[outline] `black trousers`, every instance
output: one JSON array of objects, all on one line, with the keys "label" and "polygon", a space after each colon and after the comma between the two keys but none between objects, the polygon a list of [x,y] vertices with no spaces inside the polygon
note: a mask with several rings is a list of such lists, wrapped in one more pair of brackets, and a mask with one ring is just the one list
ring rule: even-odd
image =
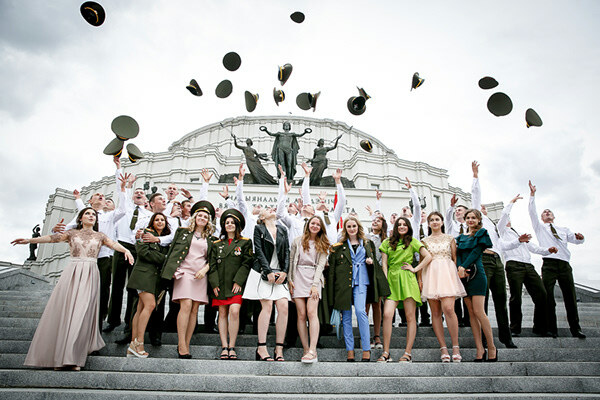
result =
[{"label": "black trousers", "polygon": [[[133,265],[130,265],[122,253],[116,252],[113,257],[112,270],[112,289],[108,311],[108,315],[107,322],[112,325],[120,325],[121,321],[121,313],[124,291],[127,280],[133,269]],[[130,323],[132,316],[133,303],[137,296],[137,291],[133,289],[127,289],[127,305],[124,320],[126,324],[125,332],[130,334],[131,330]],[[135,259],[137,256],[134,245],[125,242],[119,241],[119,243],[129,250]]]},{"label": "black trousers", "polygon": [[509,306],[510,314],[510,328],[513,333],[521,334],[522,324],[522,290],[524,285],[534,303],[533,332],[543,334],[547,331],[547,320],[546,291],[543,284],[542,279],[538,274],[532,264],[515,261],[507,261],[506,266],[506,271],[510,292]]},{"label": "black trousers", "polygon": [[495,254],[490,254],[484,253],[482,256],[482,262],[486,273],[488,289],[486,292],[485,305],[485,312],[488,313],[489,292],[491,292],[494,303],[497,325],[498,323],[499,339],[501,343],[506,343],[512,340],[512,335],[510,330],[507,306],[507,298],[506,285],[505,270],[499,255]]},{"label": "black trousers", "polygon": [[218,310],[218,307],[212,307],[212,299],[209,295],[209,303],[204,306],[204,312],[203,319],[205,330],[205,332],[212,333],[212,332],[216,325],[215,321]]},{"label": "black trousers", "polygon": [[557,333],[556,304],[554,296],[554,288],[557,281],[561,289],[571,333],[575,333],[581,330],[580,326],[576,301],[576,294],[572,272],[572,269],[569,263],[565,261],[551,258],[543,258],[542,273],[542,279],[546,292],[548,315],[548,330],[552,333]]},{"label": "black trousers", "polygon": [[99,326],[102,327],[102,321],[106,318],[108,311],[108,307],[109,303],[111,282],[112,268],[112,256],[98,258],[97,262],[99,271],[100,279],[100,288],[99,311]]}]

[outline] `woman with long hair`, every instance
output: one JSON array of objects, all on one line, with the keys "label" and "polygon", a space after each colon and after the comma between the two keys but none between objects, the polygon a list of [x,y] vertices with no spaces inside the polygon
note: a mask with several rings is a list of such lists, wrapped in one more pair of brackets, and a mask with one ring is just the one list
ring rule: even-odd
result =
[{"label": "woman with long hair", "polygon": [[[132,320],[132,339],[127,351],[127,357],[147,358],[149,354],[144,349],[144,336],[148,322],[152,313],[156,306],[156,299],[160,278],[160,271],[166,258],[169,247],[164,247],[157,243],[136,242],[136,252],[138,257],[128,280],[127,288],[137,290],[138,294],[137,310]],[[146,229],[143,231],[158,237],[170,235],[171,231],[167,218],[163,213],[158,212],[153,214]]]},{"label": "woman with long hair", "polygon": [[[243,298],[250,300],[259,300],[261,305],[261,311],[258,317],[257,331],[258,335],[258,341],[256,353],[256,361],[285,361],[283,355],[283,342],[286,334],[288,315],[288,303],[291,299],[289,290],[286,284],[289,267],[289,243],[287,231],[283,226],[276,224],[276,208],[265,208],[260,213],[254,232],[254,243],[255,257],[253,267],[249,274]],[[277,310],[276,329],[276,345],[274,351],[274,358],[269,355],[266,345],[268,328],[274,303]]]},{"label": "woman with long hair", "polygon": [[391,290],[391,294],[384,303],[383,340],[383,352],[378,362],[390,362],[390,345],[392,329],[392,321],[395,311],[399,304],[404,309],[407,323],[406,345],[404,353],[400,358],[399,362],[412,362],[412,348],[415,340],[417,327],[415,315],[416,307],[421,306],[420,285],[414,273],[402,268],[413,263],[414,253],[419,253],[421,262],[416,266],[419,270],[430,263],[431,256],[422,243],[412,236],[413,232],[409,219],[400,216],[394,223],[391,236],[382,243],[380,247],[382,254],[382,266]]},{"label": "woman with long hair", "polygon": [[[355,362],[351,309],[354,304],[361,340],[363,362],[369,362],[371,357],[369,323],[366,311],[366,302],[367,292],[371,286],[374,293],[374,298],[387,297],[390,293],[390,289],[376,257],[375,247],[372,241],[366,238],[360,221],[355,216],[350,216],[344,221],[341,237],[341,241],[333,245],[329,256],[328,299],[333,308],[341,311],[345,343],[347,354],[347,361]],[[369,276],[374,276],[370,281]],[[372,269],[372,275],[368,271]]]},{"label": "woman with long hair", "polygon": [[[318,308],[324,284],[324,277],[323,272],[326,264],[330,246],[324,222],[319,216],[314,216],[306,222],[303,234],[294,240],[291,247],[290,256],[289,286],[297,311],[297,328],[303,348],[303,356],[300,360],[304,363],[314,363],[318,361],[316,349],[319,336],[319,325]],[[310,329],[310,342],[307,326],[307,316]]]},{"label": "woman with long hair", "polygon": [[[452,236],[443,233],[443,215],[436,211],[429,214],[427,220],[429,227],[429,235],[423,239],[423,243],[432,255],[431,263],[422,270],[408,265],[404,268],[415,273],[421,270],[422,287],[421,298],[429,303],[431,309],[433,329],[440,345],[441,357],[441,362],[460,362],[462,358],[460,351],[458,339],[458,320],[454,309],[455,299],[465,297],[466,293],[458,275],[456,264],[456,242]],[[442,319],[443,312],[451,339],[453,352],[450,358],[444,335],[444,329]]]},{"label": "woman with long hair", "polygon": [[[373,332],[374,336],[370,347],[379,349],[383,348],[380,335],[381,331],[382,315],[381,298],[374,298],[372,292],[368,292],[367,297],[367,315],[369,314],[369,310],[373,309]],[[380,214],[378,213],[373,216],[371,228],[371,232],[366,235],[375,245],[377,260],[381,266],[382,258],[379,248],[381,244],[387,237],[388,229],[386,219]]]},{"label": "woman with long hair", "polygon": [[235,347],[239,326],[239,318],[243,291],[253,260],[252,241],[248,238],[242,237],[241,232],[245,226],[245,220],[242,214],[234,209],[228,209],[223,212],[220,219],[221,233],[220,239],[215,241],[209,252],[209,282],[213,290],[211,294],[213,307],[218,307],[219,314],[218,321],[219,332],[222,348],[220,358],[226,360],[237,360],[238,358]]},{"label": "woman with long hair", "polygon": [[[498,358],[490,323],[484,309],[485,297],[487,290],[487,280],[482,261],[482,254],[485,249],[492,247],[492,243],[487,231],[483,228],[481,212],[477,210],[470,209],[465,212],[464,216],[468,229],[467,233],[459,235],[456,239],[457,247],[457,257],[458,275],[462,278],[466,292],[465,302],[469,312],[472,331],[477,351],[474,361],[479,362],[486,361],[495,362]],[[486,338],[487,344],[487,353],[483,346],[481,334],[482,330]]]},{"label": "woman with long hair", "polygon": [[70,262],[65,268],[49,299],[38,325],[24,363],[25,365],[48,368],[78,370],[85,365],[87,355],[102,348],[105,344],[100,334],[99,325],[99,304],[100,278],[97,263],[97,256],[103,244],[124,254],[129,263],[133,264],[134,260],[130,252],[118,243],[109,239],[105,234],[98,232],[98,214],[92,207],[86,207],[80,211],[76,219],[76,228],[60,233],[27,239],[14,239],[11,244],[48,243],[68,242],[70,249]]},{"label": "woman with long hair", "polygon": [[173,301],[179,303],[180,308],[177,317],[178,346],[177,350],[179,358],[188,359],[192,358],[190,351],[190,343],[197,321],[198,308],[202,304],[208,304],[208,280],[206,276],[209,270],[208,254],[213,244],[213,239],[212,235],[214,228],[211,222],[215,215],[215,209],[210,202],[203,200],[194,204],[191,210],[192,216],[189,220],[189,226],[177,229],[163,268],[162,277],[169,280],[174,278],[173,291]]}]

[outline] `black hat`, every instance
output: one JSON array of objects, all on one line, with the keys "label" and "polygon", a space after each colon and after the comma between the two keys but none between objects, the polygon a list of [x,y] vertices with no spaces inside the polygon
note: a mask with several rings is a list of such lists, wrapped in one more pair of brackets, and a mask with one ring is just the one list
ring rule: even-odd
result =
[{"label": "black hat", "polygon": [[126,140],[134,138],[138,135],[139,131],[139,126],[137,122],[131,117],[124,115],[116,117],[111,124],[111,129],[120,140]]},{"label": "black hat", "polygon": [[359,91],[359,95],[365,99],[365,101],[371,98],[371,96],[369,96],[363,88],[361,88],[357,87],[358,91]]},{"label": "black hat", "polygon": [[419,77],[419,73],[417,72],[415,72],[413,76],[412,81],[411,92],[413,88],[414,89],[418,88],[423,83],[425,79]]},{"label": "black hat", "polygon": [[366,110],[366,101],[365,97],[359,96],[353,96],[348,99],[347,103],[347,107],[351,114],[356,115],[362,115]]},{"label": "black hat", "polygon": [[282,86],[286,83],[290,76],[293,70],[293,66],[291,64],[287,63],[283,66],[279,66],[278,76],[278,80],[279,80]]},{"label": "black hat", "polygon": [[120,138],[115,138],[106,146],[103,152],[104,154],[114,156],[120,156],[122,152],[124,144],[124,141],[119,139]]},{"label": "black hat", "polygon": [[367,139],[365,139],[360,142],[360,147],[364,150],[368,152],[372,152],[373,146],[371,142]]},{"label": "black hat", "polygon": [[237,220],[240,224],[240,231],[244,229],[245,227],[245,219],[241,212],[236,209],[231,208],[224,211],[221,216],[220,220],[221,230],[222,233],[225,233],[225,222],[228,217],[232,217]]},{"label": "black hat", "polygon": [[490,89],[494,88],[498,86],[498,82],[492,77],[487,76],[482,78],[481,78],[478,83],[479,87],[482,89]]},{"label": "black hat", "polygon": [[527,128],[534,126],[539,127],[543,125],[543,123],[540,117],[539,116],[533,109],[529,108],[526,112],[526,116],[525,114]]},{"label": "black hat", "polygon": [[144,158],[143,154],[135,144],[129,143],[126,147],[128,154],[128,156],[131,162],[134,163],[138,160]]},{"label": "black hat", "polygon": [[489,97],[487,104],[487,107],[490,112],[496,116],[504,116],[508,114],[512,111],[513,105],[511,99],[505,94],[501,92],[498,92]]},{"label": "black hat", "polygon": [[198,211],[204,211],[208,213],[211,217],[211,219],[215,219],[215,209],[213,205],[209,201],[205,200],[202,200],[197,202],[193,205],[191,209],[190,214],[192,216]]},{"label": "black hat", "polygon": [[249,91],[245,91],[245,100],[246,108],[248,112],[252,112],[255,110],[259,96],[258,94],[253,94]]},{"label": "black hat", "polygon": [[305,16],[302,12],[296,11],[290,15],[290,17],[293,21],[297,23],[301,23],[305,20]]},{"label": "black hat", "polygon": [[232,92],[233,88],[231,81],[227,80],[224,80],[220,82],[216,88],[215,93],[217,97],[221,98],[225,98],[229,96]]},{"label": "black hat", "polygon": [[189,82],[191,83],[185,87],[194,95],[197,96],[202,96],[202,91],[200,87],[195,79],[193,79]]},{"label": "black hat", "polygon": [[223,58],[223,64],[226,69],[230,71],[235,71],[240,67],[241,63],[241,58],[237,53],[233,52],[228,52]]},{"label": "black hat", "polygon": [[102,6],[95,2],[89,1],[83,3],[80,7],[80,11],[84,19],[90,24],[94,26],[98,26],[102,25],[105,19],[105,12]]},{"label": "black hat", "polygon": [[321,91],[314,94],[304,92],[297,95],[296,102],[299,108],[303,110],[308,110],[313,107],[313,113],[316,109],[317,99],[319,98]]},{"label": "black hat", "polygon": [[285,99],[285,93],[281,90],[277,90],[275,87],[273,90],[273,95],[276,105],[278,106],[280,102],[284,101]]}]

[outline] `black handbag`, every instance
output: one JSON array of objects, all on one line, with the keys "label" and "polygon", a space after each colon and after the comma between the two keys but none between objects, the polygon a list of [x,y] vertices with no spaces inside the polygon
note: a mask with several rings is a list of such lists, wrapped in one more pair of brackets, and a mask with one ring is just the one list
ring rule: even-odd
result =
[{"label": "black handbag", "polygon": [[465,283],[470,281],[470,280],[474,279],[477,273],[477,268],[476,264],[472,264],[471,266],[465,268],[465,273],[466,271],[467,276],[463,278],[461,278]]},{"label": "black handbag", "polygon": [[[275,279],[276,281],[279,277],[279,275],[282,271],[278,269],[274,269],[269,272],[267,270],[263,270],[261,273],[261,276],[262,280],[267,281],[268,281],[268,274],[272,272],[273,273],[275,274]],[[287,275],[283,283],[284,284],[286,284],[288,282]]]}]

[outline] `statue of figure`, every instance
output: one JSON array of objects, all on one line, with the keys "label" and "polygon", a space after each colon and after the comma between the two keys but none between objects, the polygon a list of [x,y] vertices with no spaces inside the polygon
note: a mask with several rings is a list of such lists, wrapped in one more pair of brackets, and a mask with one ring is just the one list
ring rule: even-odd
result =
[{"label": "statue of figure", "polygon": [[307,161],[312,164],[312,171],[310,175],[310,186],[320,186],[322,177],[325,170],[328,166],[328,161],[326,156],[329,151],[336,149],[340,138],[342,137],[341,133],[336,139],[334,145],[331,147],[324,147],[324,139],[319,139],[317,146],[314,150],[313,158]]},{"label": "statue of figure", "polygon": [[267,154],[263,153],[258,153],[252,146],[253,142],[249,137],[246,141],[246,146],[242,146],[238,145],[236,136],[232,132],[231,135],[234,140],[234,146],[243,151],[246,160],[246,164],[256,184],[270,184],[277,185],[277,181],[265,170],[260,160],[268,161]]},{"label": "statue of figure", "polygon": [[[31,261],[36,261],[37,258],[35,254],[35,250],[36,250],[38,245],[35,243],[30,243],[29,245],[30,251],[30,255],[28,259],[26,260]],[[40,227],[38,223],[32,230],[33,234],[32,233],[32,238],[36,238],[41,236],[40,231]]]},{"label": "statue of figure", "polygon": [[[312,129],[306,128],[302,134],[298,134],[291,132],[291,124],[287,121],[283,123],[283,132],[272,133],[268,131],[266,127],[262,125],[259,129],[271,136],[275,136],[275,141],[273,145],[272,154],[272,158],[276,166],[281,165],[290,183],[293,179],[296,172],[297,158],[297,154],[299,150],[299,146],[297,138],[312,132]],[[278,169],[278,178],[280,178],[281,174]]]}]

